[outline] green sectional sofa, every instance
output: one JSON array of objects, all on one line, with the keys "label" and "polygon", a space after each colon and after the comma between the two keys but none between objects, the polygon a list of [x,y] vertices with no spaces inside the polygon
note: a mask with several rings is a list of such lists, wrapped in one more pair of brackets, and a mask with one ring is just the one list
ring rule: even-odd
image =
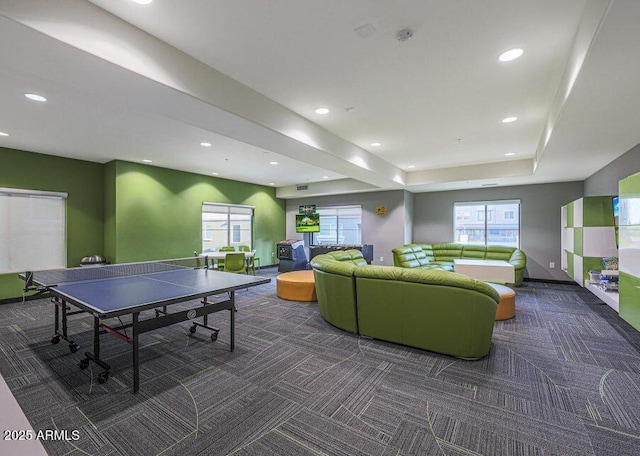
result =
[{"label": "green sectional sofa", "polygon": [[473,245],[454,243],[443,243],[439,244],[408,244],[392,249],[395,266],[406,268],[437,269],[448,271],[453,271],[453,259],[458,258],[502,260],[508,262],[514,266],[515,272],[515,286],[521,286],[523,281],[526,265],[526,256],[523,251],[514,247],[494,245]]},{"label": "green sectional sofa", "polygon": [[314,257],[311,262],[314,273],[320,314],[327,321],[337,327],[353,333],[466,359],[475,359],[483,357],[489,352],[499,296],[495,290],[485,283],[460,274],[441,270],[411,269],[390,266],[368,265],[358,250],[332,252]]}]

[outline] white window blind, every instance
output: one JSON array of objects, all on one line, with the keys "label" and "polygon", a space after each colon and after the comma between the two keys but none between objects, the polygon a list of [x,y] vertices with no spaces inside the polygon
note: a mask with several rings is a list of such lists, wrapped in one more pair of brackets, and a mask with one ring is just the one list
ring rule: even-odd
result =
[{"label": "white window blind", "polygon": [[0,188],[0,273],[9,273],[58,268],[66,267],[66,193],[45,192],[30,190]]}]

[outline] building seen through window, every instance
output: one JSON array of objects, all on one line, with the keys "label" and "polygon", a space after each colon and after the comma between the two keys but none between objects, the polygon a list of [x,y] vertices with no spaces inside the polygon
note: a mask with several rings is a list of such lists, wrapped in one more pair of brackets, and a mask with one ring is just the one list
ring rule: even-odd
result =
[{"label": "building seen through window", "polygon": [[514,200],[507,201],[479,202],[463,202],[454,204],[454,242],[466,244],[480,244],[484,245],[495,244],[518,247],[520,243],[520,201]]}]

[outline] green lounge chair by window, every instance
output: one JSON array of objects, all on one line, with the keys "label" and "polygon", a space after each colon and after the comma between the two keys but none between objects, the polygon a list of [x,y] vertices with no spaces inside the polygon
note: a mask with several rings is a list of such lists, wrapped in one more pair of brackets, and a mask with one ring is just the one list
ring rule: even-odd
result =
[{"label": "green lounge chair by window", "polygon": [[[235,247],[231,246],[224,246],[219,249],[220,252],[236,252]],[[225,268],[225,259],[221,259],[217,261],[218,269],[220,270],[224,270]]]},{"label": "green lounge chair by window", "polygon": [[244,253],[227,253],[225,256],[225,272],[236,273],[247,273],[245,262],[245,257]]}]

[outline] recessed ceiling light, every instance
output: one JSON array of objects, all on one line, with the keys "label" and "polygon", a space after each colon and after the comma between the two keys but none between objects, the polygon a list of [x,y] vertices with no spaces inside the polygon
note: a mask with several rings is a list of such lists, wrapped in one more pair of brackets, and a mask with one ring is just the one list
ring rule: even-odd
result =
[{"label": "recessed ceiling light", "polygon": [[501,121],[504,123],[510,123],[515,121],[519,119],[517,118],[519,117],[513,116],[505,118]]},{"label": "recessed ceiling light", "polygon": [[270,164],[272,165],[276,165],[279,163],[276,161],[271,161]]},{"label": "recessed ceiling light", "polygon": [[329,176],[325,176],[327,175],[321,177],[324,179],[329,179]]},{"label": "recessed ceiling light", "polygon": [[211,174],[215,176],[219,175],[219,173],[217,172],[212,172]]},{"label": "recessed ceiling light", "polygon": [[411,169],[415,168],[415,165],[408,165],[407,168]]},{"label": "recessed ceiling light", "polygon": [[506,156],[513,156],[516,154],[512,152],[508,153],[503,154]]},{"label": "recessed ceiling light", "polygon": [[379,142],[374,142],[370,144],[373,147],[379,147],[383,144]]},{"label": "recessed ceiling light", "polygon": [[274,186],[275,184],[276,183],[271,182],[267,185]]},{"label": "recessed ceiling light", "polygon": [[152,160],[147,159],[143,159],[143,162],[146,163],[152,163]]},{"label": "recessed ceiling light", "polygon": [[153,0],[131,0],[134,2],[139,4],[144,5],[150,4]]},{"label": "recessed ceiling light", "polygon": [[328,108],[324,107],[318,107],[315,109],[315,113],[321,115],[325,115],[329,113],[330,111]]},{"label": "recessed ceiling light", "polygon": [[501,61],[506,62],[514,60],[518,58],[523,55],[523,49],[519,48],[514,48],[500,54],[499,59]]},{"label": "recessed ceiling light", "polygon": [[0,136],[5,136],[3,137],[9,136],[8,134],[4,132],[0,132]]},{"label": "recessed ceiling light", "polygon": [[40,95],[31,93],[28,93],[24,94],[25,97],[33,101],[44,102],[48,100],[44,97]]},{"label": "recessed ceiling light", "polygon": [[204,147],[211,147],[212,144],[207,142],[201,142],[200,145]]}]

